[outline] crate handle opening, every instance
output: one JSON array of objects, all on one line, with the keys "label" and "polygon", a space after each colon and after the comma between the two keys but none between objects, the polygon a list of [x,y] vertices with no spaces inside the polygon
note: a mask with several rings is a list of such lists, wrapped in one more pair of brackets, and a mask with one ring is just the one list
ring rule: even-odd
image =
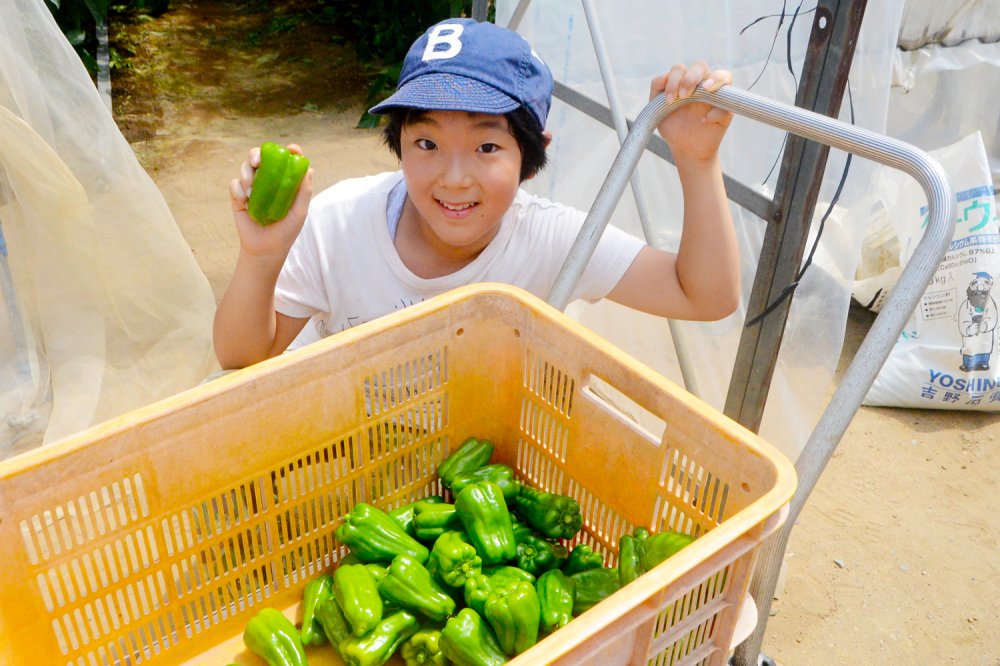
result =
[{"label": "crate handle opening", "polygon": [[607,380],[597,375],[589,374],[584,378],[582,393],[598,405],[605,409],[644,437],[652,444],[659,446],[666,429],[666,422],[661,418],[632,399],[623,391]]}]

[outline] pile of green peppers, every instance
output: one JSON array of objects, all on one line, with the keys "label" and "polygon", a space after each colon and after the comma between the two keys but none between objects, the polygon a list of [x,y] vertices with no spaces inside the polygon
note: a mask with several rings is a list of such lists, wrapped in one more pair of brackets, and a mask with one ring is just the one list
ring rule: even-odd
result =
[{"label": "pile of green peppers", "polygon": [[350,666],[382,666],[397,652],[408,666],[444,665],[499,666],[565,625],[694,539],[671,531],[653,535],[641,528],[620,537],[620,566],[606,567],[603,554],[582,543],[567,547],[582,529],[583,517],[576,499],[522,485],[509,466],[490,462],[495,447],[489,440],[469,438],[439,465],[437,474],[455,501],[447,502],[444,496],[427,497],[387,512],[364,502],[356,504],[336,530],[337,539],[351,550],[332,572],[323,574],[305,584],[300,628],[274,609],[263,609],[246,627],[244,643],[271,666],[301,666],[306,664],[305,646],[331,645]]}]

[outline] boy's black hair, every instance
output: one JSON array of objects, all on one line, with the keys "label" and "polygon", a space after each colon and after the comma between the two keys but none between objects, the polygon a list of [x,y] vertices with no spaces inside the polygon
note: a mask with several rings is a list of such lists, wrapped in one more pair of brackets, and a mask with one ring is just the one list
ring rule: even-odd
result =
[{"label": "boy's black hair", "polygon": [[[520,181],[523,182],[538,173],[545,165],[547,161],[546,149],[547,140],[534,117],[525,107],[520,107],[511,112],[504,114],[507,119],[511,134],[515,139],[521,151]],[[427,110],[403,107],[389,109],[385,112],[387,123],[383,131],[382,140],[397,157],[401,159],[401,134],[404,126],[415,121],[428,112]]]}]

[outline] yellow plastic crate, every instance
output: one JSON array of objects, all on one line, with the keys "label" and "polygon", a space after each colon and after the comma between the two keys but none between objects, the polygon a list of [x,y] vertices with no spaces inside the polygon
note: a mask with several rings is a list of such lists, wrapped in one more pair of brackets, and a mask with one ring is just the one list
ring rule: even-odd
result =
[{"label": "yellow plastic crate", "polygon": [[[783,520],[795,483],[793,467],[775,448],[524,291],[497,285],[479,285],[458,290],[183,393],[0,465],[0,663],[89,665],[263,663],[241,645],[245,622],[265,605],[280,608],[294,619],[304,584],[345,554],[334,533],[341,517],[359,500],[387,509],[441,491],[435,466],[470,434],[496,443],[495,460],[512,466],[527,484],[576,497],[586,517],[580,540],[605,553],[608,564],[615,565],[617,537],[637,526],[678,529],[699,536],[695,543],[510,662],[515,664],[584,663],[723,664],[758,546]],[[308,648],[311,664],[340,663],[331,647]]]}]

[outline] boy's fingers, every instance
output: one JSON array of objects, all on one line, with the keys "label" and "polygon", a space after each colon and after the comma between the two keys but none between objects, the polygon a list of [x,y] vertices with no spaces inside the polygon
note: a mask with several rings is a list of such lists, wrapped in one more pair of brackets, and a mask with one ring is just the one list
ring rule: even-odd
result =
[{"label": "boy's fingers", "polygon": [[653,79],[650,85],[650,93],[649,98],[651,100],[664,91],[668,75],[666,74],[662,74],[653,78]]},{"label": "boy's fingers", "polygon": [[730,71],[723,69],[719,69],[709,73],[705,79],[701,81],[701,85],[706,91],[713,92],[717,90],[723,86],[732,84],[733,77]]},{"label": "boy's fingers", "polygon": [[291,209],[296,212],[300,217],[304,218],[307,212],[311,196],[313,169],[309,168],[304,176]]},{"label": "boy's fingers", "polygon": [[732,117],[732,113],[716,107],[711,107],[704,117],[704,121],[710,123],[716,123],[726,127],[731,123]]},{"label": "boy's fingers", "polygon": [[663,91],[668,102],[674,101],[679,95],[680,86],[685,76],[687,69],[684,65],[677,64],[673,66],[666,76],[666,80]]},{"label": "boy's fingers", "polygon": [[230,183],[229,189],[230,193],[231,204],[233,212],[241,212],[247,210],[248,197],[239,179],[233,179]]},{"label": "boy's fingers", "polygon": [[678,96],[682,97],[686,97],[690,95],[696,86],[704,80],[710,71],[710,69],[705,61],[696,61],[685,71],[678,88]]},{"label": "boy's fingers", "polygon": [[242,162],[240,169],[240,180],[242,184],[244,193],[245,191],[249,197],[249,193],[252,186],[255,170],[255,168],[248,162]]},{"label": "boy's fingers", "polygon": [[249,150],[247,162],[254,168],[259,167],[260,163],[260,147],[254,147]]}]

